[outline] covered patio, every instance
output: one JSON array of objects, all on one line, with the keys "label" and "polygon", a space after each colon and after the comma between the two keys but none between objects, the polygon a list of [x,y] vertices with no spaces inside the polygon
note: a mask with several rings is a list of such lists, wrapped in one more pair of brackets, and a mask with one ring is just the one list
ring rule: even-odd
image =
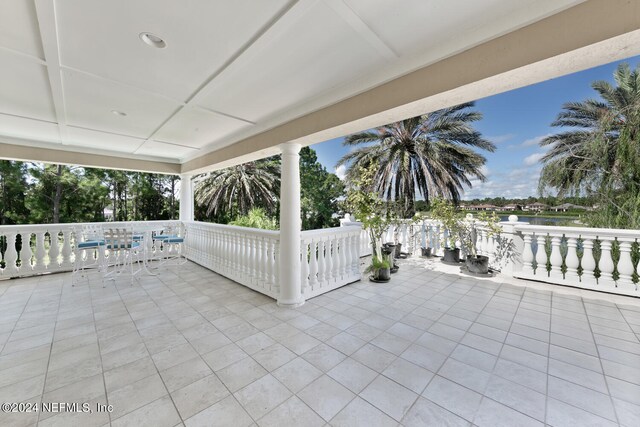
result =
[{"label": "covered patio", "polygon": [[[400,425],[521,425],[612,425],[635,426],[640,420],[640,372],[637,363],[640,353],[640,303],[638,299],[522,281],[500,279],[480,280],[441,270],[435,264],[408,258],[390,284],[382,286],[363,281],[327,293],[294,310],[278,307],[271,299],[190,262],[178,275],[167,273],[132,286],[126,281],[104,288],[94,284],[72,287],[69,273],[0,282],[0,401],[90,403],[94,413],[2,413],[3,425],[143,425],[165,426],[254,425]],[[95,404],[112,405],[112,412],[95,412]]]},{"label": "covered patio", "polygon": [[[0,425],[54,425],[204,425],[395,425],[614,425],[640,425],[640,299],[558,286],[579,278],[577,259],[560,256],[561,237],[541,228],[521,226],[522,269],[488,279],[475,279],[415,257],[405,260],[391,282],[381,286],[360,280],[362,245],[359,226],[301,232],[299,150],[304,146],[640,54],[640,5],[628,0],[464,1],[464,6],[415,0],[400,10],[388,2],[351,0],[248,2],[112,2],[35,0],[2,4],[0,17],[0,159],[64,164],[180,175],[180,219],[188,262],[179,268],[163,267],[161,275],[111,281],[104,288],[96,274],[87,283],[71,286],[76,224],[35,224],[0,226],[0,234],[7,244],[0,273],[0,403],[40,403],[57,404],[55,411],[0,412]],[[282,156],[280,231],[266,231],[194,221],[193,180],[194,175],[278,154]],[[620,274],[627,294],[638,294],[625,248]],[[529,249],[549,236],[553,243],[550,274],[534,266],[547,264],[547,256]],[[607,286],[618,289],[611,262]],[[535,283],[543,272],[556,285]],[[17,246],[18,238],[35,244]]]}]

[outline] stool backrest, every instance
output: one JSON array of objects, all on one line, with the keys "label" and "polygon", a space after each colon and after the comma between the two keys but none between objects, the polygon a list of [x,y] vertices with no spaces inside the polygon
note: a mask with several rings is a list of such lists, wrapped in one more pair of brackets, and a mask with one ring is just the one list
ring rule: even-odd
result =
[{"label": "stool backrest", "polygon": [[104,238],[108,249],[130,249],[133,244],[133,230],[129,227],[119,227],[115,228],[111,227],[104,227]]}]

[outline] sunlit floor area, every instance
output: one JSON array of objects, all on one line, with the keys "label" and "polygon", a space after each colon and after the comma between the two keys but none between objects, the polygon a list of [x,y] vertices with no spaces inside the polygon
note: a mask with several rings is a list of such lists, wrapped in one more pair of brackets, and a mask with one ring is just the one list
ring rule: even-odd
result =
[{"label": "sunlit floor area", "polygon": [[614,301],[601,294],[545,285],[520,286],[437,271],[421,259],[406,260],[388,284],[357,282],[311,300],[298,309],[279,308],[274,301],[195,264],[163,268],[158,276],[146,276],[131,285],[128,279],[103,286],[97,278],[72,288],[70,273],[0,282],[0,402],[86,403],[66,411],[16,412],[0,413],[0,426],[72,425],[237,426],[351,426],[444,425],[513,426],[640,425],[640,299],[618,297]]}]

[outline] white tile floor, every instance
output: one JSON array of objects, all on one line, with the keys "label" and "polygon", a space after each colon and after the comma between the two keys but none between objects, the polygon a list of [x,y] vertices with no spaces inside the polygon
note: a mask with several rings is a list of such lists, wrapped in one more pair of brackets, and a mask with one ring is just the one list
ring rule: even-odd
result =
[{"label": "white tile floor", "polygon": [[[437,271],[416,259],[405,262],[389,284],[356,283],[313,299],[297,310],[281,309],[272,300],[194,264],[185,264],[179,276],[168,270],[158,277],[144,277],[132,287],[128,283],[71,287],[69,273],[0,282],[0,402],[88,402],[94,413],[0,413],[0,425],[108,425],[199,426],[222,425],[298,426],[497,425],[609,425],[640,426],[640,300],[518,281],[519,287],[496,279],[484,281]],[[94,411],[95,403],[114,405],[112,413]]]}]

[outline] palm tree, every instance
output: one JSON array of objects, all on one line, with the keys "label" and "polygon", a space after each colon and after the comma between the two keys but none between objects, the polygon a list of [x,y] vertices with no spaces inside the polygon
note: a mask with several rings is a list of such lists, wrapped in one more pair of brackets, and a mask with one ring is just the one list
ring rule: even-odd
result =
[{"label": "palm tree", "polygon": [[414,214],[414,203],[418,193],[428,202],[430,198],[437,196],[446,198],[457,202],[465,186],[471,187],[471,179],[487,180],[481,169],[486,162],[486,158],[472,149],[478,148],[492,152],[496,149],[495,145],[482,137],[480,133],[472,128],[471,123],[481,119],[481,113],[471,110],[475,103],[469,102],[384,126],[371,130],[351,135],[345,139],[344,145],[358,147],[340,159],[338,165],[349,165],[345,178],[351,182],[361,168],[375,161],[379,163],[380,168],[375,177],[375,188],[383,198],[399,202],[402,206],[405,216]]},{"label": "palm tree", "polygon": [[212,172],[197,185],[195,192],[197,203],[207,206],[207,215],[227,213],[234,215],[246,215],[252,207],[262,207],[270,212],[274,211],[277,204],[280,181],[280,163],[270,158],[238,165]]},{"label": "palm tree", "polygon": [[[605,81],[592,82],[592,88],[600,95],[600,100],[590,99],[580,102],[567,102],[551,126],[570,128],[548,137],[541,142],[541,146],[548,146],[549,150],[541,159],[543,166],[539,183],[540,188],[551,187],[557,189],[560,197],[567,193],[592,195],[602,200],[602,211],[613,208],[615,212],[608,216],[630,219],[636,224],[640,223],[640,200],[637,196],[640,190],[640,99],[640,66],[633,70],[625,63],[619,65],[614,74],[615,85]],[[614,226],[614,223],[605,224],[601,223],[596,225]],[[616,221],[616,226],[626,226]]]}]

